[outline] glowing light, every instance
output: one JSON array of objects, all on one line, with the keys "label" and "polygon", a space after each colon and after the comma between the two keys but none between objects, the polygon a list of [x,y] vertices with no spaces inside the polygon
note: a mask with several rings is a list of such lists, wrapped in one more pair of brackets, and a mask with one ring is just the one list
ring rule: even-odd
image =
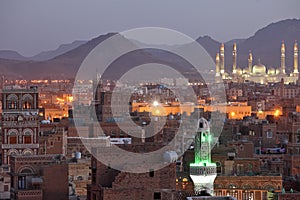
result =
[{"label": "glowing light", "polygon": [[159,102],[158,101],[154,101],[153,104],[153,106],[157,107],[158,105],[159,107]]},{"label": "glowing light", "polygon": [[230,114],[232,118],[233,117],[235,116],[235,112],[231,112]]},{"label": "glowing light", "polygon": [[158,109],[156,109],[155,112],[156,115],[159,115],[160,114],[160,110]]},{"label": "glowing light", "polygon": [[68,102],[73,102],[73,96],[68,96],[67,98]]},{"label": "glowing light", "polygon": [[280,111],[279,110],[275,110],[274,115],[276,117],[278,117],[280,115]]}]

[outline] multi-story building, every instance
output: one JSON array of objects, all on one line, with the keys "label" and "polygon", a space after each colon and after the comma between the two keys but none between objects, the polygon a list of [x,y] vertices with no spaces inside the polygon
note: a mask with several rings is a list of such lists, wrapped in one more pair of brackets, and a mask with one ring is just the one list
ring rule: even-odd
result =
[{"label": "multi-story building", "polygon": [[31,88],[17,89],[4,89],[2,92],[2,141],[1,150],[2,148],[2,164],[8,164],[11,155],[37,155],[39,147],[38,138],[39,131],[38,110],[38,92],[36,87],[29,87]]},{"label": "multi-story building", "polygon": [[287,145],[287,153],[284,158],[285,164],[284,171],[284,175],[287,176],[293,176],[291,177],[299,176],[300,172],[300,113],[296,112],[294,112],[289,114],[288,120],[289,134],[289,141]]},{"label": "multi-story building", "polygon": [[[87,200],[97,200],[120,199],[143,199],[147,200],[154,199],[156,200],[161,199],[165,199],[171,196],[170,195],[169,192],[175,191],[176,186],[175,182],[176,176],[176,164],[172,163],[169,165],[161,169],[156,171],[149,169],[149,172],[141,173],[132,173],[120,171],[114,169],[109,166],[107,166],[97,160],[96,158],[92,157],[91,163],[92,177],[92,183],[88,185]],[[132,146],[127,148],[127,150],[135,150],[138,148],[142,148],[147,151],[150,148],[155,148],[159,147],[152,144],[148,146],[146,145]],[[101,148],[97,149],[98,152],[103,154],[109,151],[109,147],[107,148]],[[119,158],[124,160],[124,162],[126,158]],[[145,166],[138,166],[142,168]]]},{"label": "multi-story building", "polygon": [[69,194],[68,185],[68,168],[65,159],[62,155],[40,155],[26,156],[19,155],[15,156],[11,156],[10,162],[11,170],[11,195],[10,199],[17,200],[53,200],[51,199],[63,200],[68,199]]},{"label": "multi-story building", "polygon": [[263,173],[260,166],[260,160],[253,156],[253,144],[248,141],[238,141],[230,144],[234,149],[235,151],[229,150],[226,156],[226,150],[216,149],[213,154],[213,158],[219,167],[218,171],[218,175],[215,181],[214,189],[216,196],[232,196],[239,200],[248,199],[263,200],[267,199],[267,195],[269,191],[274,191],[279,192],[282,188],[282,176],[278,173],[267,172]]},{"label": "multi-story building", "polygon": [[61,154],[66,155],[67,145],[67,134],[66,127],[60,124],[55,124],[51,123],[53,124],[42,124],[40,125],[39,146],[39,154]]},{"label": "multi-story building", "polygon": [[5,199],[10,199],[10,195],[11,181],[11,176],[9,175],[10,169],[8,166],[2,165],[0,168],[0,199],[4,200]]},{"label": "multi-story building", "polygon": [[80,156],[77,156],[77,159],[76,157],[72,159],[74,161],[68,163],[68,175],[69,183],[73,185],[74,189],[74,194],[78,195],[81,197],[86,196],[87,192],[87,185],[90,184],[91,184],[91,171],[90,167],[91,163],[91,159],[85,158],[80,158]]}]

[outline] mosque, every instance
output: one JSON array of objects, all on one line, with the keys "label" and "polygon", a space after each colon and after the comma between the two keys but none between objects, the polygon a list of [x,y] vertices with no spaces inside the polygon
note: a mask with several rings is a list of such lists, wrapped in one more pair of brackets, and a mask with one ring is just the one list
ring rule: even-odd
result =
[{"label": "mosque", "polygon": [[294,46],[294,65],[293,72],[289,74],[286,73],[285,68],[286,68],[285,63],[285,45],[282,41],[281,48],[281,64],[279,69],[271,68],[267,69],[265,65],[263,65],[258,59],[258,64],[253,66],[253,57],[251,51],[249,52],[248,61],[248,67],[242,69],[237,67],[237,46],[234,42],[232,54],[233,58],[232,74],[225,72],[224,45],[225,44],[221,44],[220,49],[216,56],[216,72],[215,76],[219,78],[221,76],[223,80],[231,80],[235,82],[242,81],[249,81],[264,84],[270,82],[280,82],[282,78],[285,83],[292,83],[292,82],[296,83],[299,74],[298,67],[298,48],[297,41],[295,41]]}]

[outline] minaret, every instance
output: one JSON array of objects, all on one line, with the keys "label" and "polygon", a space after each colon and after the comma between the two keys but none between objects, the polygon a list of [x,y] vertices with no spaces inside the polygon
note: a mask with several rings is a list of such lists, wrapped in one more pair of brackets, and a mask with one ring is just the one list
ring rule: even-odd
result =
[{"label": "minaret", "polygon": [[285,74],[285,46],[284,41],[282,41],[281,50],[281,73],[284,74]]},{"label": "minaret", "polygon": [[198,125],[194,143],[194,152],[195,154],[194,159],[194,163],[190,163],[190,176],[194,183],[194,190],[196,194],[202,193],[200,191],[205,191],[213,195],[213,187],[214,181],[217,175],[216,170],[216,164],[211,162],[211,158],[212,138],[210,131],[209,123],[203,118],[198,119]]},{"label": "minaret", "polygon": [[236,43],[234,43],[233,48],[233,53],[232,51],[233,59],[233,69],[232,73],[235,74],[236,74],[237,60],[237,47]]},{"label": "minaret", "polygon": [[249,51],[248,64],[248,68],[250,75],[252,72],[252,66],[253,60],[252,53],[253,52]]},{"label": "minaret", "polygon": [[225,68],[224,53],[224,45],[222,42],[220,49],[220,73],[223,74],[225,73]]},{"label": "minaret", "polygon": [[220,75],[220,60],[219,53],[217,53],[216,56],[216,77],[219,77]]},{"label": "minaret", "polygon": [[297,41],[295,41],[294,46],[294,74],[298,74],[299,73],[298,68],[298,50]]}]

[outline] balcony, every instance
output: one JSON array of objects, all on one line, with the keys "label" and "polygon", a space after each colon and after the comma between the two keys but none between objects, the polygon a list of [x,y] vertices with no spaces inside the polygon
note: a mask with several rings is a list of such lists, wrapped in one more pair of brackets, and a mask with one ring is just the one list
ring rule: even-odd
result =
[{"label": "balcony", "polygon": [[190,175],[201,176],[211,175],[215,175],[217,174],[216,171],[216,166],[202,166],[194,165],[190,165]]}]

